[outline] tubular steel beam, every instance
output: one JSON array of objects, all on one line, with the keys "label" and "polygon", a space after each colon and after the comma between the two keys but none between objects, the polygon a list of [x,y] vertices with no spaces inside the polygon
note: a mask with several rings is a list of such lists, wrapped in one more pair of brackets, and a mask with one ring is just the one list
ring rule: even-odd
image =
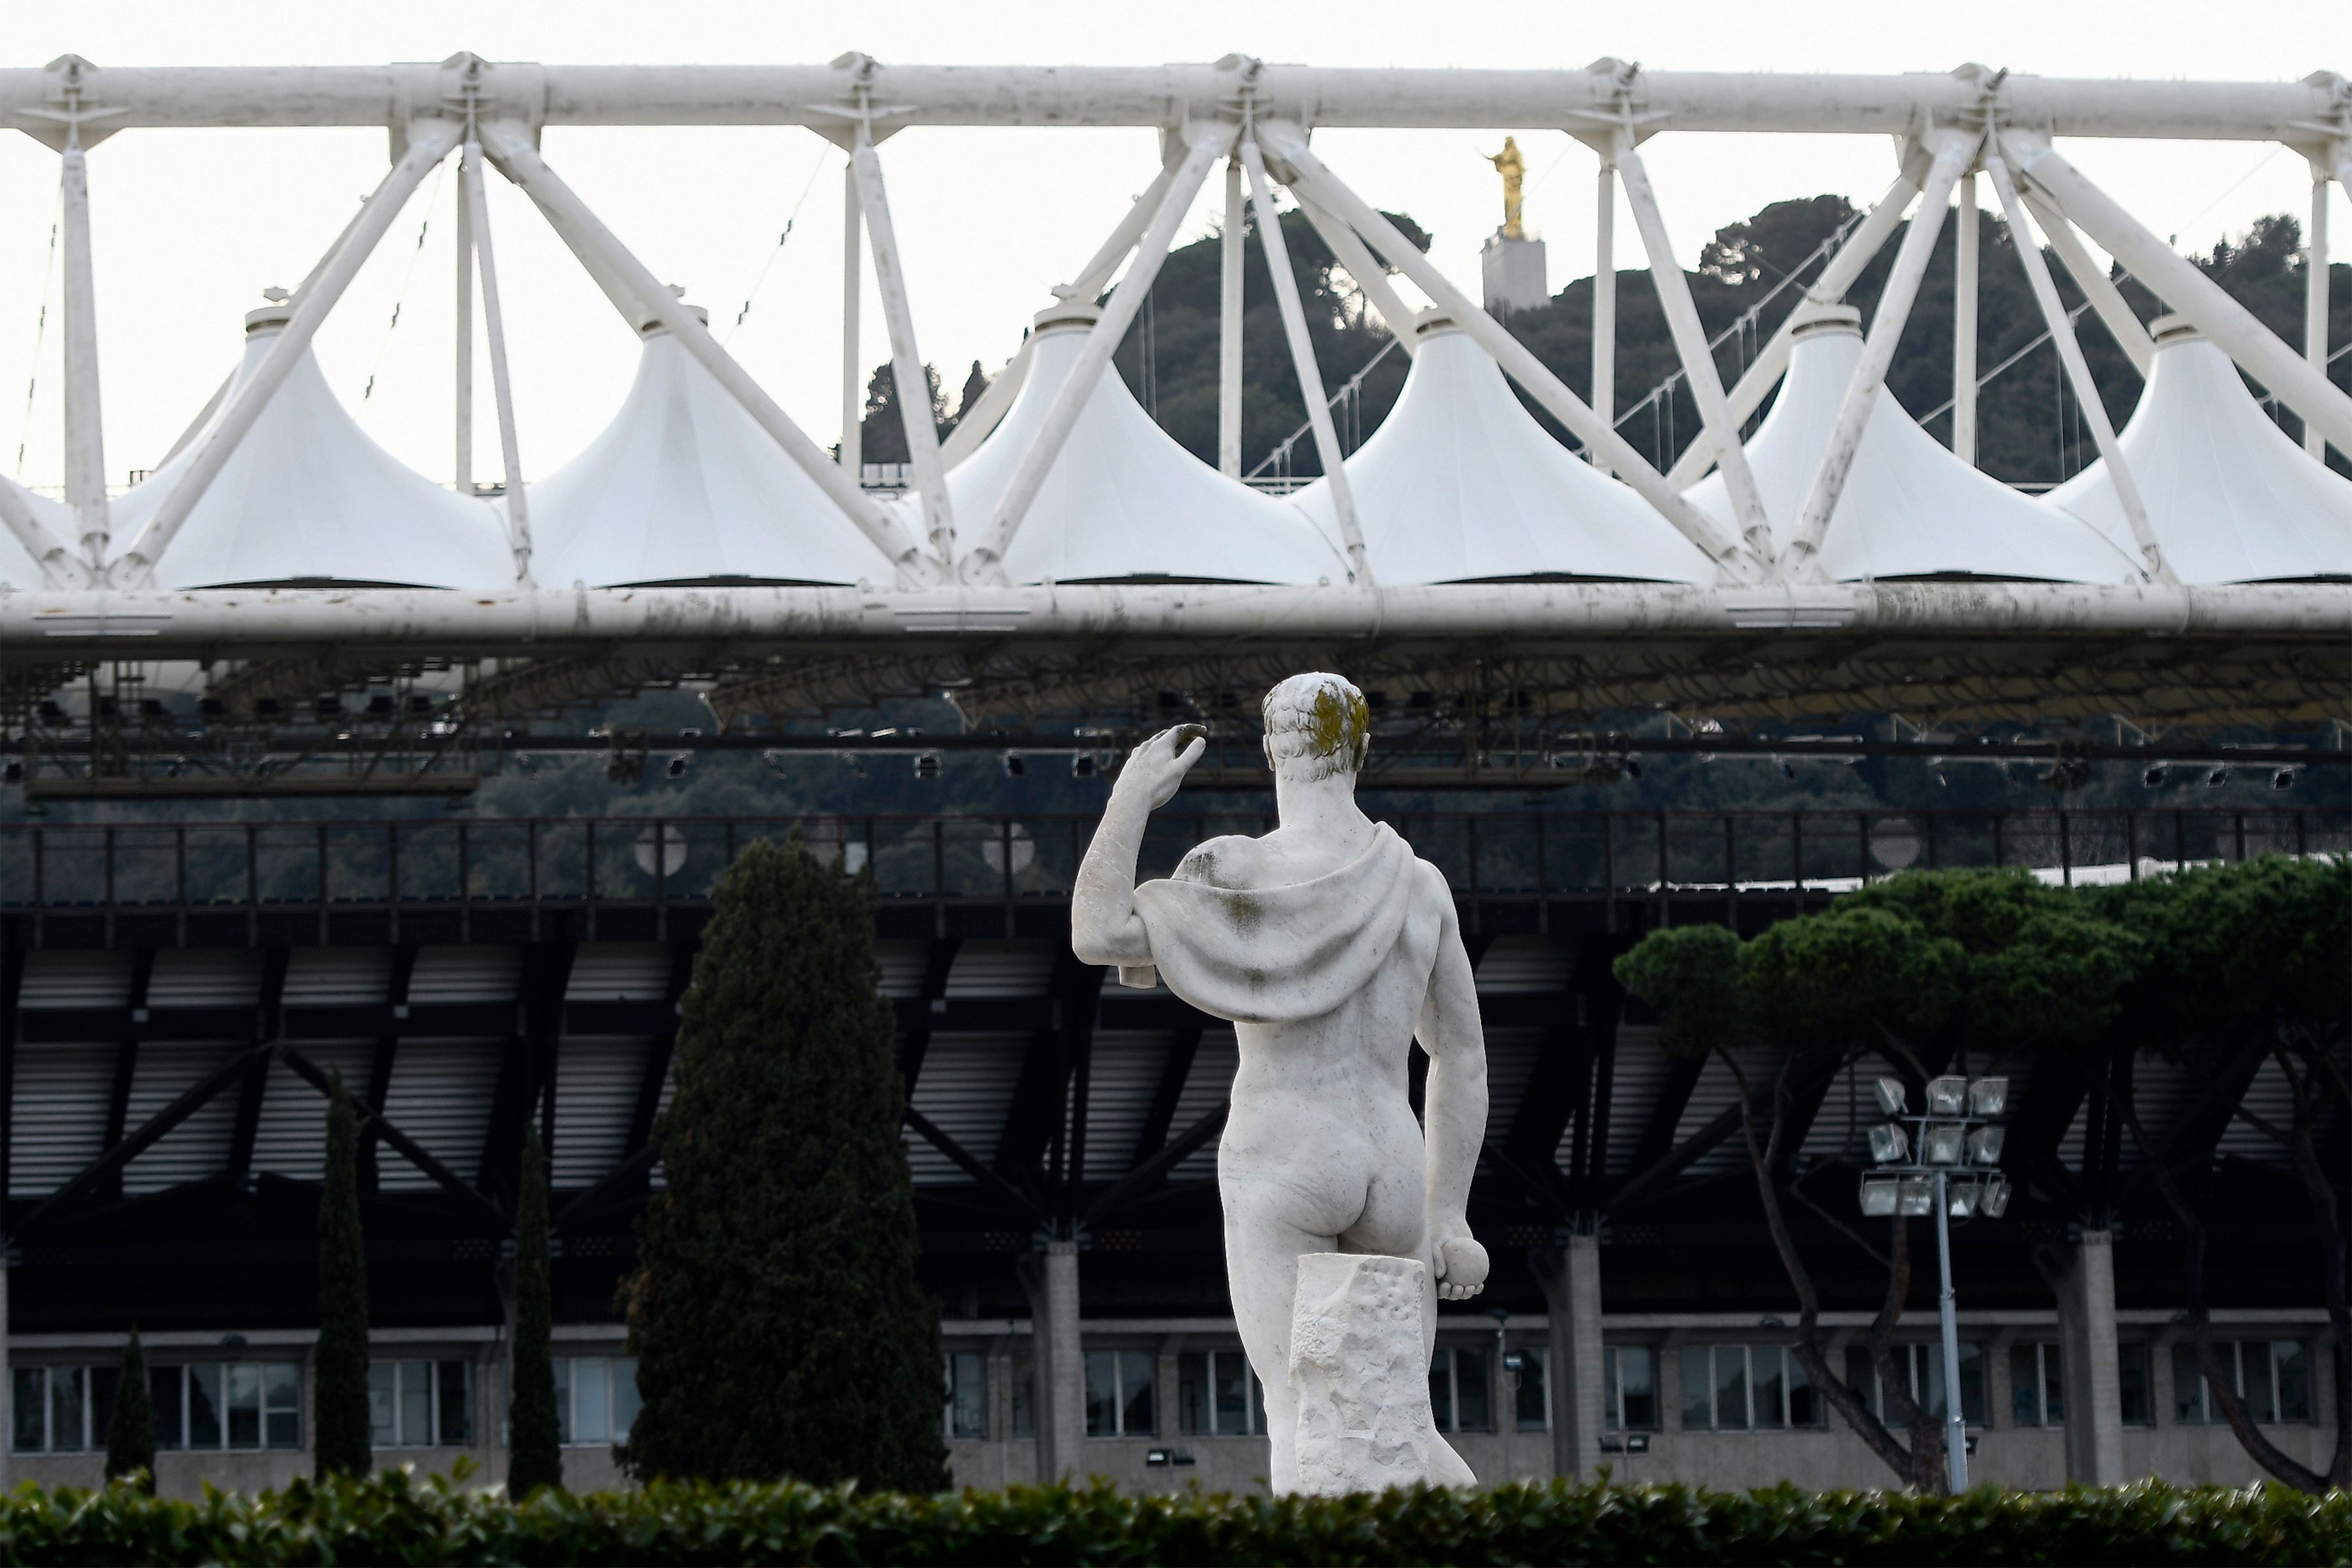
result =
[{"label": "tubular steel beam", "polygon": [[1085,638],[1425,639],[1469,644],[1493,638],[1748,639],[1797,631],[1810,643],[1843,635],[1944,637],[1995,645],[2025,636],[2284,638],[2345,644],[2344,589],[2329,584],[2211,585],[1884,582],[1765,589],[1594,583],[1348,586],[1093,585],[867,593],[853,588],[638,589],[624,593],[283,590],[128,593],[58,592],[0,595],[0,652],[41,659],[222,658],[234,649],[316,646],[525,653],[542,659],[628,644],[644,648],[724,642],[754,648],[898,646],[910,650]]},{"label": "tubular steel beam", "polygon": [[2174,580],[2156,538],[2130,465],[2125,459],[2098,388],[2038,245],[2032,244],[2032,231],[2015,185],[2001,157],[1996,153],[1988,154],[1983,163],[2016,240],[2015,247],[2084,419],[2089,426],[2142,557],[2144,569],[2154,581]]},{"label": "tubular steel beam", "polygon": [[[228,126],[404,126],[415,115],[438,111],[469,80],[484,107],[544,125],[832,125],[851,71],[829,65],[557,65],[479,61],[461,54],[447,63],[336,67],[88,67],[79,78],[84,100],[108,106],[110,129]],[[1622,105],[1678,131],[1911,134],[1924,120],[1948,121],[1986,108],[1988,98],[1976,79],[1948,75],[1638,71],[1623,96],[1611,75],[1580,69],[1341,68],[1266,65],[1251,82],[1258,111],[1325,126],[1520,130],[1615,117]],[[1160,126],[1216,117],[1233,99],[1237,71],[1230,65],[1114,67],[875,65],[869,78],[876,100],[890,103],[892,125]],[[2210,82],[2007,77],[1989,100],[2003,119],[2069,136],[2261,141],[2308,140],[2308,124],[2337,113],[2335,79],[2318,72],[2303,82]],[[47,68],[0,70],[0,121],[52,135],[61,74]]]},{"label": "tubular steel beam", "polygon": [[1360,586],[1370,586],[1371,577],[1342,454],[1331,416],[1278,215],[1273,207],[1271,183],[1256,142],[1244,137],[1239,153],[1250,182],[1251,205],[1298,382],[1305,400],[1318,455],[1349,561],[1350,581]]},{"label": "tubular steel beam", "polygon": [[[482,305],[500,447],[509,547],[518,583],[530,583],[531,539],[527,500],[519,453],[519,443],[491,231],[488,215],[480,143],[469,138],[461,152],[461,210],[467,216],[473,261],[478,267]],[[470,321],[462,324],[470,360]],[[469,482],[460,493],[470,493]]]}]

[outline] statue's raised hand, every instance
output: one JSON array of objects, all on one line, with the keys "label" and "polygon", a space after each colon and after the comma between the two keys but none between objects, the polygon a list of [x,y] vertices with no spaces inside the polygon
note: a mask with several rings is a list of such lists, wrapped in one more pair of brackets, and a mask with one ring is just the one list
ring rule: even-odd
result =
[{"label": "statue's raised hand", "polygon": [[1481,1292],[1490,1268],[1489,1258],[1484,1247],[1465,1232],[1441,1240],[1433,1252],[1439,1298],[1454,1300],[1469,1299]]},{"label": "statue's raised hand", "polygon": [[1153,735],[1132,751],[1115,784],[1115,794],[1140,793],[1153,810],[1165,805],[1175,795],[1185,774],[1205,752],[1205,729],[1199,724],[1181,724]]}]

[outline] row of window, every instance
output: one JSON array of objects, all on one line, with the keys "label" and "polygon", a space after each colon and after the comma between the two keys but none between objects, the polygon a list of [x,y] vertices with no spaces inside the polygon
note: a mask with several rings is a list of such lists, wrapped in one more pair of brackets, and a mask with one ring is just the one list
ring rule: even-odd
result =
[{"label": "row of window", "polygon": [[[1710,1345],[1681,1347],[1682,1427],[1686,1430],[1778,1430],[1827,1426],[1828,1405],[1787,1346]],[[2306,1343],[2289,1340],[2226,1340],[2214,1345],[2225,1376],[2259,1425],[2306,1424],[2314,1419],[2312,1354]],[[2064,1422],[2063,1363],[2055,1342],[2021,1342],[2009,1347],[2011,1426],[2058,1426]],[[1645,1346],[1610,1346],[1605,1351],[1604,1410],[1610,1430],[1654,1430],[1660,1426],[1656,1352]],[[1942,1418],[1947,1408],[1941,1345],[1931,1342],[1893,1346],[1894,1371],[1916,1405],[1931,1417]],[[2156,1417],[2151,1344],[2128,1341],[2117,1346],[2120,1417],[2126,1426],[2153,1426]],[[2175,1426],[2219,1425],[2223,1418],[2198,1366],[2193,1345],[2177,1342],[2172,1348]],[[1987,1424],[1986,1346],[1963,1341],[1957,1362],[1963,1420],[1978,1427]],[[1850,1345],[1845,1352],[1845,1377],[1883,1421],[1888,1417],[1886,1394],[1867,1350]],[[1528,1352],[1539,1378],[1540,1362]]]},{"label": "row of window", "polygon": [[[148,1373],[158,1450],[247,1450],[301,1447],[301,1373],[294,1363],[203,1363],[152,1365]],[[12,1369],[11,1448],[20,1454],[70,1453],[103,1450],[121,1380],[120,1365],[34,1366]]]},{"label": "row of window", "polygon": [[[148,1369],[158,1451],[297,1449],[302,1447],[302,1372],[297,1362],[160,1363]],[[380,1449],[472,1447],[475,1440],[475,1363],[463,1359],[371,1362],[368,1390],[372,1445]],[[12,1369],[11,1448],[21,1455],[103,1451],[121,1379],[119,1365],[33,1365]],[[633,1357],[577,1357],[554,1359],[559,1438],[565,1446],[601,1447],[625,1440],[641,1404]]]}]

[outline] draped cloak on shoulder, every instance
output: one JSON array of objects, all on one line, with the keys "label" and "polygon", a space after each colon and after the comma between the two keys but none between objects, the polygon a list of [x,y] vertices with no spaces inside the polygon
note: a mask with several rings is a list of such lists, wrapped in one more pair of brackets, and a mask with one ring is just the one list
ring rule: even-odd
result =
[{"label": "draped cloak on shoulder", "polygon": [[1274,1024],[1301,1021],[1331,1013],[1370,982],[1394,951],[1414,897],[1415,855],[1391,827],[1379,823],[1370,847],[1353,861],[1319,878],[1268,889],[1237,889],[1172,879],[1143,882],[1135,889],[1135,907],[1147,930],[1152,960],[1171,991],[1202,1012],[1234,1022]]}]

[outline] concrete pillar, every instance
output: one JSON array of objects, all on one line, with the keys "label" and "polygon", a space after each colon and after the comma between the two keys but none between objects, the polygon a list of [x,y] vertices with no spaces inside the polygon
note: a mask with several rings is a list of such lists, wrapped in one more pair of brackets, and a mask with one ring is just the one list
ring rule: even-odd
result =
[{"label": "concrete pillar", "polygon": [[1066,1478],[1080,1479],[1086,1420],[1084,1360],[1081,1342],[1078,1250],[1074,1241],[1052,1240],[1022,1273],[1032,1310],[1034,1375],[1033,1408],[1038,1447],[1039,1481],[1045,1484]]},{"label": "concrete pillar", "polygon": [[1601,1324],[1601,1291],[1597,1237],[1572,1234],[1562,1249],[1539,1255],[1536,1272],[1548,1299],[1549,1327],[1546,1361],[1555,1473],[1563,1478],[1590,1479],[1597,1472],[1605,1422],[1605,1373]]},{"label": "concrete pillar", "polygon": [[2114,1486],[2124,1481],[2111,1233],[2087,1230],[2050,1273],[2057,1298],[2060,1322],[2065,1448],[2068,1480],[2087,1485]]}]

